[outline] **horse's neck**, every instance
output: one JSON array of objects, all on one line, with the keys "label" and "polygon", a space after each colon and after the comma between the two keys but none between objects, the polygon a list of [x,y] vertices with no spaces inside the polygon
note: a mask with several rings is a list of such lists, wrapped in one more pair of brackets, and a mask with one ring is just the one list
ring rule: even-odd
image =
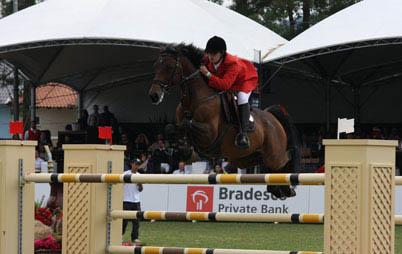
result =
[{"label": "horse's neck", "polygon": [[[189,80],[187,84],[185,84],[188,94],[186,94],[188,101],[189,107],[194,110],[198,105],[202,101],[209,97],[209,96],[213,96],[216,92],[210,87],[208,85],[204,80],[202,77],[196,77],[196,78]],[[183,67],[183,72],[186,77],[187,77],[194,73],[197,69],[190,63],[188,59],[184,60],[186,61],[185,67]],[[198,74],[201,75],[203,74]]]}]

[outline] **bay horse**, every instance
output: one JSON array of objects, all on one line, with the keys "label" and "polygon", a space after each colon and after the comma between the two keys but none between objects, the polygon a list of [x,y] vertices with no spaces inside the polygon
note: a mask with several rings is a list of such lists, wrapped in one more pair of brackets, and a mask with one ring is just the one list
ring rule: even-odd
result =
[{"label": "bay horse", "polygon": [[[246,168],[258,165],[263,166],[264,172],[277,173],[293,173],[300,167],[300,156],[297,133],[295,128],[290,119],[289,115],[279,106],[272,106],[267,110],[252,109],[251,115],[253,116],[255,124],[255,131],[248,133],[250,141],[250,147],[246,149],[238,149],[234,144],[237,131],[236,126],[227,122],[221,108],[222,99],[220,95],[222,93],[208,86],[208,82],[198,71],[204,56],[203,51],[191,45],[180,44],[168,46],[161,51],[159,57],[154,66],[155,75],[148,93],[153,104],[158,104],[162,102],[168,90],[175,86],[179,86],[181,90],[181,100],[176,109],[176,118],[177,124],[185,129],[192,144],[198,152],[212,156],[219,156],[227,158],[230,163],[240,168]],[[288,186],[267,186],[267,190],[279,198],[290,197],[295,195],[293,188]]]}]

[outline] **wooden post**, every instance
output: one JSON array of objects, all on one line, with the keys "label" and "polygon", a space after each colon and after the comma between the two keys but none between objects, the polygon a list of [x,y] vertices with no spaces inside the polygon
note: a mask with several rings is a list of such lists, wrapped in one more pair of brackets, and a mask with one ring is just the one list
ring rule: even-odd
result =
[{"label": "wooden post", "polygon": [[34,184],[26,184],[22,189],[20,186],[20,176],[25,173],[34,173],[35,165],[35,151],[36,141],[1,140],[0,143],[0,253],[13,253],[22,254],[34,252]]},{"label": "wooden post", "polygon": [[[63,254],[81,253],[104,254],[106,250],[105,244],[121,245],[122,241],[122,221],[118,220],[112,221],[108,226],[108,209],[122,209],[123,197],[123,184],[113,185],[111,192],[112,199],[110,205],[108,203],[108,184],[100,183],[96,184],[88,183],[65,183],[63,193],[63,235],[62,244]],[[63,145],[65,157],[64,162],[64,173],[123,173],[124,155],[125,146],[95,145]]]},{"label": "wooden post", "polygon": [[324,253],[329,254],[341,253],[354,254],[374,254],[379,253],[394,254],[394,236],[395,232],[394,213],[395,177],[395,157],[397,141],[369,140],[324,140],[325,149],[325,166],[326,172],[325,193],[325,214]]}]

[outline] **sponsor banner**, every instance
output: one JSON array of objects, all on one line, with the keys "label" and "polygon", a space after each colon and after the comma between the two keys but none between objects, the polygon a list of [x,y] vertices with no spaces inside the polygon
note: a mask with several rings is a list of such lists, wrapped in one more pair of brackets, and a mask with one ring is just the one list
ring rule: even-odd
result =
[{"label": "sponsor banner", "polygon": [[[249,213],[324,213],[324,186],[297,186],[296,190],[297,194],[295,197],[284,200],[279,200],[275,198],[269,193],[266,192],[266,187],[261,185],[172,185],[160,184],[162,185],[146,184],[141,195],[141,210],[178,211],[178,212],[193,211],[218,212]],[[38,201],[44,198],[45,202],[49,196],[50,190],[49,184],[35,184],[36,192],[35,199]],[[402,198],[402,186],[397,186],[395,198],[395,214],[402,215]]]},{"label": "sponsor banner", "polygon": [[301,186],[297,189],[297,196],[290,199],[278,199],[270,193],[266,191],[266,186],[256,185],[257,186],[241,185],[229,185],[225,186],[215,186],[214,203],[214,212],[246,213],[285,213],[308,212],[309,196],[309,187]]}]

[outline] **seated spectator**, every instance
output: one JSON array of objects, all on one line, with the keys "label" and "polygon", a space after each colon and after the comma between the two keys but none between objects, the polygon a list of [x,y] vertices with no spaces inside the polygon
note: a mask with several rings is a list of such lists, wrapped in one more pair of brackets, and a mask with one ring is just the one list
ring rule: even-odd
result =
[{"label": "seated spectator", "polygon": [[214,166],[213,173],[218,174],[227,174],[227,172],[218,164],[217,164]]},{"label": "seated spectator", "polygon": [[152,164],[153,168],[151,168],[147,167],[147,173],[162,173],[161,170],[161,163],[168,163],[169,161],[169,156],[167,151],[165,147],[165,142],[164,144],[163,140],[159,140],[158,143],[158,148],[154,150],[150,159],[148,163],[151,164]]},{"label": "seated spectator", "polygon": [[122,132],[121,137],[120,145],[125,145],[126,147],[126,149],[124,153],[126,158],[129,159],[133,157],[134,155],[133,150],[133,146],[132,142],[129,139],[127,134]]},{"label": "seated spectator", "polygon": [[173,170],[173,174],[186,174],[185,167],[186,165],[184,161],[180,161],[178,165],[178,169],[174,171]]},{"label": "seated spectator", "polygon": [[137,170],[141,173],[145,173],[147,168],[148,161],[150,157],[151,156],[149,156],[145,153],[141,153],[139,157],[140,162],[141,160],[141,165],[139,166],[139,170]]},{"label": "seated spectator", "polygon": [[373,127],[371,132],[370,134],[370,138],[375,139],[384,139],[383,135],[382,134],[381,129],[377,127]]},{"label": "seated spectator", "polygon": [[144,133],[139,133],[137,137],[134,142],[134,146],[135,152],[139,154],[139,153],[143,153],[143,152],[147,151],[149,144],[149,143],[148,139]]},{"label": "seated spectator", "polygon": [[152,143],[148,149],[149,152],[152,153],[159,147],[159,141],[162,140],[165,144],[166,149],[168,146],[169,148],[168,142],[166,142],[163,136],[163,134],[158,134],[156,138],[156,142]]},{"label": "seated spectator", "polygon": [[48,145],[50,150],[51,149],[53,148],[53,144],[51,140],[51,134],[49,130],[44,130],[40,132],[40,139],[39,143],[44,146],[44,145]]},{"label": "seated spectator", "polygon": [[36,121],[31,121],[30,129],[28,129],[25,133],[25,140],[30,140],[39,141],[40,139],[40,130],[37,129],[37,126]]},{"label": "seated spectator", "polygon": [[44,159],[39,156],[39,152],[36,148],[35,153],[35,173],[41,173],[42,171],[42,165],[45,161]]}]

